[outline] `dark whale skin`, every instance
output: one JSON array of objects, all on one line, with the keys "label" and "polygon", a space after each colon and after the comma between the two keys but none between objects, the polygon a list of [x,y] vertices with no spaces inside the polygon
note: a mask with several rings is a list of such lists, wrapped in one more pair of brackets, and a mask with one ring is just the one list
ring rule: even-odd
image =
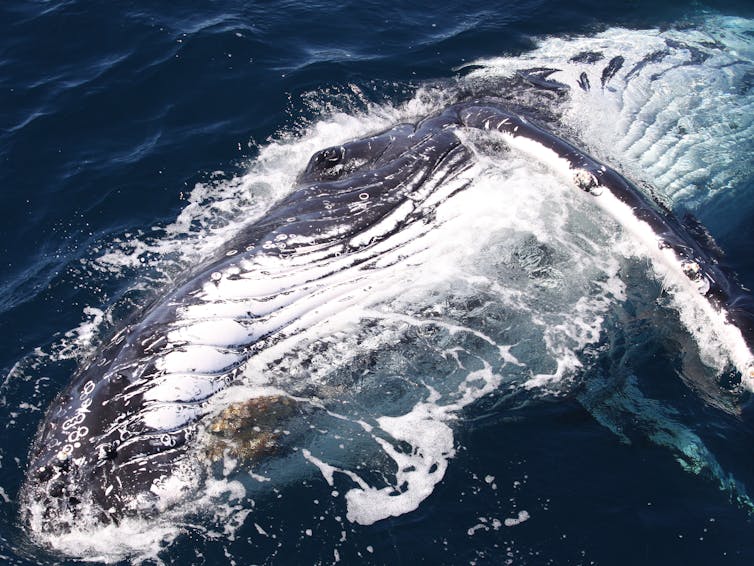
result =
[{"label": "dark whale skin", "polygon": [[[97,521],[108,522],[130,514],[146,514],[157,511],[154,487],[175,473],[178,466],[197,466],[187,455],[199,421],[206,415],[205,402],[212,394],[235,381],[245,362],[257,350],[259,339],[236,345],[234,361],[206,378],[211,387],[205,397],[179,398],[158,405],[148,397],[151,389],[166,375],[160,361],[180,346],[166,339],[181,309],[196,303],[198,294],[216,273],[258,254],[286,256],[333,248],[356,266],[360,260],[358,252],[389,236],[390,232],[358,244],[358,237],[425,189],[460,180],[473,163],[473,155],[454,132],[469,128],[529,139],[554,152],[580,174],[576,185],[588,191],[599,185],[612,193],[653,229],[659,245],[674,250],[680,264],[696,266],[688,277],[709,282],[705,295],[712,305],[725,310],[731,323],[738,327],[750,349],[754,346],[754,307],[751,297],[671,213],[655,203],[620,174],[544,128],[490,99],[458,103],[415,124],[399,124],[384,132],[319,151],[312,156],[292,192],[225,246],[217,256],[188,275],[182,284],[164,294],[117,332],[73,377],[48,410],[30,452],[27,476],[22,492],[23,508],[40,507],[43,530],[64,532],[75,524],[86,505],[94,508]],[[279,237],[306,234],[309,238],[281,249],[262,245]],[[419,207],[393,227],[391,234],[401,230],[408,223],[421,221],[432,212]],[[156,426],[144,416],[156,407],[174,416],[162,426]],[[353,204],[368,198],[370,206],[355,213]]]}]

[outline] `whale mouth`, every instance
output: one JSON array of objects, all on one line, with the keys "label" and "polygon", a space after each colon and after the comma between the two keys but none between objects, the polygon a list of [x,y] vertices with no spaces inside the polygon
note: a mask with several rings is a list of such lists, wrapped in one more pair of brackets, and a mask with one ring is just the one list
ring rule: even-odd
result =
[{"label": "whale mouth", "polygon": [[[228,258],[202,285],[171,303],[170,313],[193,323],[173,326],[163,339],[137,345],[146,353],[168,344],[175,349],[155,367],[166,374],[145,390],[129,389],[128,399],[148,407],[129,439],[136,454],[138,438],[175,448],[174,432],[199,422],[201,440],[188,436],[185,475],[159,474],[146,499],[111,502],[107,483],[96,497],[86,491],[92,462],[74,465],[76,458],[59,460],[41,475],[30,472],[25,507],[31,530],[43,541],[74,555],[103,552],[94,540],[84,549],[71,547],[69,533],[100,532],[104,526],[159,532],[166,542],[176,539],[186,517],[211,508],[216,524],[238,528],[250,512],[246,498],[276,497],[303,476],[322,482],[343,524],[366,525],[415,511],[433,493],[460,450],[458,432],[475,409],[513,411],[541,400],[571,395],[600,364],[621,367],[639,325],[662,326],[662,339],[680,347],[672,359],[679,367],[701,358],[700,381],[712,382],[732,364],[728,336],[712,330],[700,286],[703,263],[689,259],[679,280],[667,271],[647,274],[648,259],[673,249],[654,237],[650,252],[599,207],[611,194],[590,170],[580,168],[563,177],[497,132],[456,131],[453,149],[435,160],[441,167],[413,163],[405,167],[432,188],[394,215],[380,214],[375,224],[365,211],[377,211],[377,195],[369,192],[368,176],[401,155],[400,134],[418,131],[419,115],[435,118],[447,107],[447,92],[434,98],[423,91],[403,107],[366,114],[329,116],[299,139],[269,143],[245,176],[198,188],[170,235],[149,243],[169,266],[167,281],[217,255]],[[637,173],[644,163],[637,146],[622,152],[586,110],[596,105],[615,118],[617,136],[628,127],[638,147],[641,135],[622,122],[637,111],[609,106],[625,91],[654,72],[660,85],[687,68],[688,49],[676,48],[673,56],[635,70],[658,33],[635,32],[646,45],[620,62],[607,55],[608,74],[590,71],[592,89],[572,86],[598,50],[584,51],[583,43],[608,52],[612,35],[573,39],[566,52],[555,55],[549,42],[530,57],[544,60],[503,83],[517,87],[505,95],[534,92],[519,105],[548,99],[548,107],[527,116],[548,119],[557,114],[562,123],[547,123],[557,135],[575,131],[599,157]],[[639,414],[636,427],[662,431],[650,440],[662,443],[694,473],[710,475],[723,489],[745,500],[745,489],[731,482],[698,436],[688,445],[690,427],[637,398],[615,400]],[[268,231],[305,221],[311,212],[277,214],[274,204],[318,195],[328,187],[330,196],[349,188],[348,206],[329,200],[331,217],[356,218],[353,224],[310,237],[297,231],[275,233],[263,241],[264,253],[235,266],[250,250],[240,245],[244,231],[257,222]],[[663,160],[654,168],[664,193],[688,203],[700,195],[677,180],[691,175],[678,164]],[[117,271],[139,262],[137,239],[92,261]],[[497,85],[510,60],[482,63],[464,79],[474,85],[482,74]],[[742,351],[735,354],[743,384],[754,379],[754,367]],[[98,460],[126,459],[124,448],[102,444]],[[217,218],[235,206],[243,218],[218,227]],[[620,431],[613,414],[592,409],[601,423]],[[715,384],[712,395],[728,400],[738,389]],[[571,84],[571,102],[562,100],[561,84]],[[458,99],[479,99],[461,84]],[[544,63],[555,57],[564,70],[557,72]],[[364,158],[364,139],[372,153]],[[324,205],[327,197],[308,201]],[[460,165],[470,155],[473,165]]]}]

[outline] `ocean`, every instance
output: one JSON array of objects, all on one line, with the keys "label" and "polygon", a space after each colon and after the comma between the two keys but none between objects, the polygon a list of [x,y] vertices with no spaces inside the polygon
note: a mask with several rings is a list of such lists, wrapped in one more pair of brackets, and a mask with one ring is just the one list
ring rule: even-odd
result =
[{"label": "ocean", "polygon": [[[442,203],[403,254],[350,282],[348,301],[321,301],[329,313],[247,360],[242,375],[213,401],[215,414],[261,390],[292,396],[305,409],[275,430],[275,451],[248,460],[225,453],[207,464],[213,473],[190,498],[159,513],[105,525],[82,512],[69,532],[47,532],[34,521],[21,494],[32,443],[50,405],[76,372],[123,325],[290,193],[314,152],[423,118],[468,97],[496,97],[546,113],[557,133],[617,169],[679,218],[692,214],[714,239],[724,262],[749,290],[754,283],[754,5],[742,1],[594,1],[284,2],[225,0],[177,3],[5,0],[0,7],[0,427],[0,560],[8,564],[606,564],[754,564],[754,403],[751,386],[732,363],[724,342],[690,297],[656,272],[635,238],[547,167],[491,139],[465,133],[476,160],[468,186]],[[528,86],[540,98],[508,98],[501,86],[521,71],[549,72]],[[618,56],[623,62],[612,77],[601,70]],[[578,87],[582,72],[591,77],[591,89]]]}]

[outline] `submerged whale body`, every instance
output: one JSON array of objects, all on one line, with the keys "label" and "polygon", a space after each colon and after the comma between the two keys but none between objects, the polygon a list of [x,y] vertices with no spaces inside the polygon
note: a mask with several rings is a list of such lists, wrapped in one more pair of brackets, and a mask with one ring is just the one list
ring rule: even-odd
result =
[{"label": "submerged whale body", "polygon": [[[721,267],[705,242],[696,239],[680,220],[651,200],[616,171],[525,117],[488,98],[455,104],[415,124],[399,124],[386,131],[317,152],[299,177],[296,189],[230,243],[215,258],[189,276],[185,282],[146,309],[140,319],[121,329],[78,373],[49,409],[32,448],[23,496],[28,513],[52,531],[71,529],[84,508],[93,509],[98,522],[116,521],[121,516],[155,511],[162,484],[198,465],[188,456],[191,440],[208,411],[207,401],[237,379],[247,360],[282,332],[296,332],[297,326],[327,315],[327,307],[317,311],[301,298],[317,293],[315,304],[326,307],[335,295],[313,283],[346,270],[369,269],[387,247],[402,245],[390,237],[430,221],[435,207],[469,184],[468,174],[475,157],[458,132],[472,130],[500,136],[511,146],[530,152],[564,173],[572,184],[588,193],[653,250],[653,259],[697,291],[730,338],[732,362],[746,378],[752,377],[751,353],[754,348],[754,309],[751,298],[728,271]],[[286,277],[260,277],[266,263],[287,262]],[[501,188],[500,198],[515,198]]]}]

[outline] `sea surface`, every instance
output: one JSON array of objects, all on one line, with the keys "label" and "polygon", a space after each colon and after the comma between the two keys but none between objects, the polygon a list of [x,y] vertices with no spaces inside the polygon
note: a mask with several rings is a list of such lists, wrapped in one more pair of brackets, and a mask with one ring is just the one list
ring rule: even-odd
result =
[{"label": "sea surface", "polygon": [[[3,0],[0,11],[0,561],[7,564],[143,563],[152,564],[754,564],[754,400],[717,339],[686,297],[654,273],[649,260],[615,222],[541,164],[473,138],[479,173],[467,189],[437,209],[437,222],[423,236],[411,261],[397,262],[369,283],[370,292],[293,344],[250,361],[243,386],[270,385],[316,401],[318,407],[278,453],[255,462],[224,460],[219,475],[188,509],[142,520],[51,535],[24,521],[19,496],[31,444],[46,410],[81,364],[133,313],[183,280],[185,274],[290,191],[312,152],[432,114],[467,95],[504,96],[496,87],[518,70],[548,67],[570,93],[551,103],[559,132],[628,176],[677,215],[693,214],[710,232],[744,285],[754,289],[754,8],[746,1],[542,0],[397,2],[243,1],[136,2]],[[600,85],[601,69],[617,55],[626,61],[614,77]],[[581,71],[590,72],[592,90],[577,87]],[[582,54],[599,53],[604,59],[590,64]]]}]

